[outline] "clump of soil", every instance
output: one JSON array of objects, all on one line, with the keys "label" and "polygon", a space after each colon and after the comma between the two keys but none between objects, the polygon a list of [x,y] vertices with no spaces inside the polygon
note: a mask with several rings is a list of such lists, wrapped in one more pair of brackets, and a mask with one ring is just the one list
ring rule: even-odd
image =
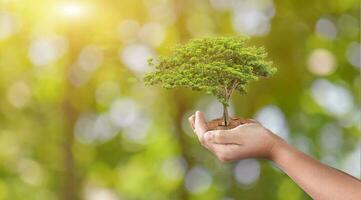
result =
[{"label": "clump of soil", "polygon": [[230,116],[229,121],[229,123],[226,127],[224,124],[223,118],[219,118],[212,120],[207,123],[208,130],[226,130],[234,128],[242,124],[250,123],[254,123],[255,121],[251,119],[235,118],[231,118]]}]

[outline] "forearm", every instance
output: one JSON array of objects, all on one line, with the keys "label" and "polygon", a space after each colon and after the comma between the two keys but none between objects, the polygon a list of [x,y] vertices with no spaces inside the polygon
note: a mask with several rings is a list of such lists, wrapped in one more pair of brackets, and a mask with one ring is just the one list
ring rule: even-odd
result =
[{"label": "forearm", "polygon": [[289,176],[307,193],[315,200],[357,200],[361,199],[361,181],[353,177],[317,161],[289,145],[281,140],[273,150],[272,160]]}]

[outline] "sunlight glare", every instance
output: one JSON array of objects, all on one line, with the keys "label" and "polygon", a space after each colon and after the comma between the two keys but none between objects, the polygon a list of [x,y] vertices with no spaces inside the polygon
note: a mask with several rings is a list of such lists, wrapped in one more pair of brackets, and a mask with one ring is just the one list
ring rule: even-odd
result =
[{"label": "sunlight glare", "polygon": [[72,2],[70,3],[65,3],[58,6],[58,10],[59,14],[60,14],[66,17],[79,17],[84,15],[86,10],[84,6],[80,4]]}]

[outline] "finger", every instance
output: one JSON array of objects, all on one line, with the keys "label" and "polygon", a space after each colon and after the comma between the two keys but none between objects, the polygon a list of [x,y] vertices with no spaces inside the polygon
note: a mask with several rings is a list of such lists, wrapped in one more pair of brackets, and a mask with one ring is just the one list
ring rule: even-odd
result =
[{"label": "finger", "polygon": [[240,144],[240,132],[239,134],[237,129],[237,131],[231,130],[217,130],[213,131],[209,131],[205,133],[204,137],[207,142],[219,144]]},{"label": "finger", "polygon": [[239,145],[235,144],[214,144],[213,142],[212,147],[212,151],[217,157],[220,161],[225,162],[233,161],[236,158],[235,153],[236,152],[238,151],[239,147]]},{"label": "finger", "polygon": [[194,126],[195,120],[195,115],[193,115],[189,117],[188,120],[190,124],[190,125],[194,131],[195,128]]},{"label": "finger", "polygon": [[205,115],[201,112],[197,111],[195,115],[195,131],[201,144],[209,148],[205,145],[204,134],[207,130],[208,129],[206,123],[204,116]]},{"label": "finger", "polygon": [[199,111],[197,111],[195,115],[195,129],[197,133],[202,135],[206,132],[208,128],[207,127],[205,118],[203,113]]}]

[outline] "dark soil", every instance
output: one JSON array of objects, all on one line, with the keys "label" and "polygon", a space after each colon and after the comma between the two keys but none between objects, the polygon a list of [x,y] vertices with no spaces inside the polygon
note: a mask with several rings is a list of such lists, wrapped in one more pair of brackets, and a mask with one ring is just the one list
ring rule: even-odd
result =
[{"label": "dark soil", "polygon": [[207,123],[208,130],[226,130],[234,128],[242,124],[249,123],[253,123],[256,121],[251,119],[236,118],[232,118],[230,117],[228,126],[224,126],[223,123],[224,123],[222,118],[218,118],[210,121]]}]

